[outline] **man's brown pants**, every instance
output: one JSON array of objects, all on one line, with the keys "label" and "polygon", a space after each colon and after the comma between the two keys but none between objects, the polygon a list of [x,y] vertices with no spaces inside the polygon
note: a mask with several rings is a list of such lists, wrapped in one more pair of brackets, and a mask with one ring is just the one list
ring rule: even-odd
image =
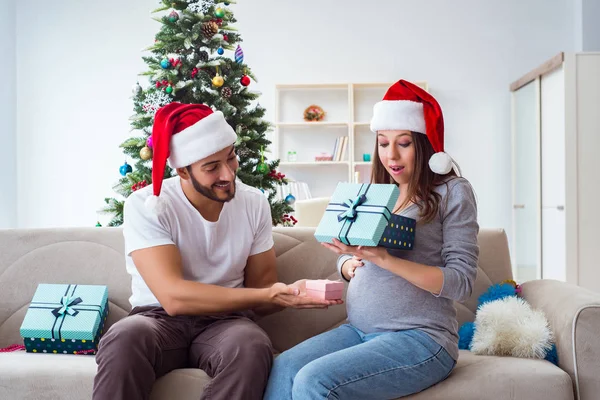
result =
[{"label": "man's brown pants", "polygon": [[149,398],[155,380],[175,369],[182,368],[199,368],[205,371],[212,379],[198,399],[215,400],[262,399],[272,363],[272,349],[270,340],[265,332],[242,312],[223,316],[169,316],[161,307],[136,307],[129,315],[112,326],[101,339],[96,360],[98,368],[94,383],[93,400],[144,400]]}]

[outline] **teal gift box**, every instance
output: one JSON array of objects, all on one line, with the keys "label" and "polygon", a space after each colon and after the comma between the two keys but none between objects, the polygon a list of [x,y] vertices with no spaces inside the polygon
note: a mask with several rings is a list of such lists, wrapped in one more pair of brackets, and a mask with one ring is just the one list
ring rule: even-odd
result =
[{"label": "teal gift box", "polygon": [[318,242],[332,243],[333,238],[337,238],[343,243],[349,245],[378,246],[389,221],[392,216],[392,212],[399,196],[399,188],[393,184],[365,184],[339,183],[334,192],[314,235]]},{"label": "teal gift box", "polygon": [[85,354],[95,354],[99,340],[103,332],[108,310],[108,290],[106,286],[100,285],[50,284],[39,284],[22,323],[20,331],[27,352],[36,353]]}]

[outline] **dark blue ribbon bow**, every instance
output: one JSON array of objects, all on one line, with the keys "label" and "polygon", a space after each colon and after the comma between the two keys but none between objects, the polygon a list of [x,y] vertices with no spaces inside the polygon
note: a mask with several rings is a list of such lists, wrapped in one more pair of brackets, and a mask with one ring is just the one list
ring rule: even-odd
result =
[{"label": "dark blue ribbon bow", "polygon": [[362,204],[366,202],[366,197],[364,193],[353,200],[349,199],[341,205],[349,209],[338,215],[338,223],[345,219],[350,221],[354,221],[357,216],[357,212],[356,208]]},{"label": "dark blue ribbon bow", "polygon": [[73,299],[71,296],[65,296],[67,295],[61,297],[61,306],[56,308],[52,310],[53,315],[57,318],[66,313],[72,316],[76,315],[80,312],[71,308],[71,307],[78,304],[82,302],[82,299],[79,297]]}]

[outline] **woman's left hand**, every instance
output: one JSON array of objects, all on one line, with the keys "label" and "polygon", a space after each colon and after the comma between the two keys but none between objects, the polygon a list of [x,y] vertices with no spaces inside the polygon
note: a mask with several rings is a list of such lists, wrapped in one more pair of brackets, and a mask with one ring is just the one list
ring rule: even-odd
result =
[{"label": "woman's left hand", "polygon": [[342,242],[335,238],[333,240],[333,244],[327,243],[322,243],[322,245],[338,254],[350,254],[356,257],[373,263],[381,267],[389,256],[386,248],[381,247],[359,246],[351,246],[343,244]]}]

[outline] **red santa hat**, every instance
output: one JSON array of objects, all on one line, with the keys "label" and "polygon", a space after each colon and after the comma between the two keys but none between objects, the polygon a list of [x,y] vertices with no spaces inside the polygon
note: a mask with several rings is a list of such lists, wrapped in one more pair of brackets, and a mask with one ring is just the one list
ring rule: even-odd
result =
[{"label": "red santa hat", "polygon": [[226,121],[222,112],[213,110],[208,106],[200,104],[182,104],[175,101],[157,110],[155,114],[152,135],[153,156],[152,171],[153,195],[146,200],[146,206],[157,213],[161,213],[165,208],[165,203],[159,198],[160,194],[167,160],[171,168],[180,168],[188,166],[234,144],[237,136],[233,129]]},{"label": "red santa hat", "polygon": [[426,135],[436,153],[429,159],[429,167],[434,173],[442,175],[449,173],[453,166],[452,158],[444,152],[444,124],[442,111],[437,101],[428,93],[419,87],[404,80],[400,80],[391,86],[386,93],[382,101],[375,104],[370,127],[371,131],[376,132],[382,130],[408,130]]}]

